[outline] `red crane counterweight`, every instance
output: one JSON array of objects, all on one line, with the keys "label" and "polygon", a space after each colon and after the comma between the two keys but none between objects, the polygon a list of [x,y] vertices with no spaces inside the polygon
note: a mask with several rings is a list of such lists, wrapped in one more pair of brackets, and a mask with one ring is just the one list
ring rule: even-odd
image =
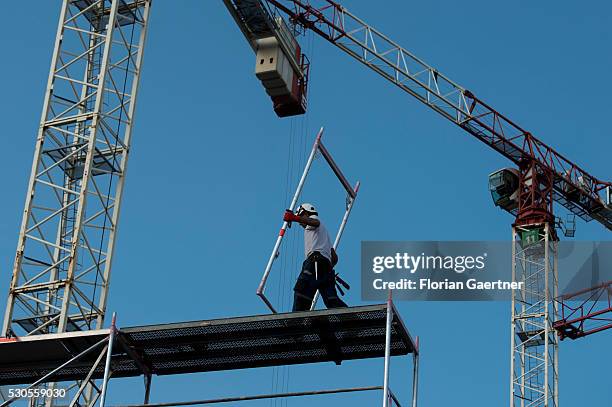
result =
[{"label": "red crane counterweight", "polygon": [[255,73],[272,100],[276,114],[280,117],[299,115],[306,113],[307,103],[306,92],[309,67],[308,59],[302,54],[300,46],[285,23],[281,18],[277,18],[276,23],[279,28],[277,32],[288,45],[289,51],[300,64],[299,70],[294,69],[279,40],[275,35],[257,40],[257,49]]},{"label": "red crane counterweight", "polygon": [[304,114],[307,108],[307,89],[309,69],[310,64],[307,57],[303,54],[294,34],[281,17],[274,16],[260,0],[224,0],[225,5],[246,38],[256,55],[255,74],[272,100],[275,112],[279,118]]}]

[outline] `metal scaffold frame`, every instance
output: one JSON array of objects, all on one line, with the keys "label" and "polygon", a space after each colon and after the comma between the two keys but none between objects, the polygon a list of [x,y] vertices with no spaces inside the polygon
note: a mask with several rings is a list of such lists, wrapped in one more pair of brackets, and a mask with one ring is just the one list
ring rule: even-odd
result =
[{"label": "metal scaffold frame", "polygon": [[549,223],[540,225],[518,226],[513,227],[512,254],[512,273],[513,281],[524,284],[522,289],[513,290],[512,299],[511,342],[511,360],[510,407],[533,407],[538,406],[559,407],[558,356],[558,338],[553,327],[559,311],[556,299],[558,292],[558,278],[557,241]]},{"label": "metal scaffold frame", "polygon": [[[313,162],[317,153],[321,154],[342,185],[347,193],[345,211],[333,244],[333,248],[337,249],[354,204],[360,185],[359,180],[353,188],[336,163],[327,149],[323,144],[321,139],[324,131],[322,126],[317,135],[304,169],[289,207],[288,210],[294,211],[303,189],[307,177]],[[280,248],[287,228],[290,227],[289,222],[284,220],[277,237],[271,254],[264,270],[262,278],[258,287],[256,293],[273,313],[277,311],[265,294],[265,287],[275,261],[280,255]],[[320,293],[317,290],[310,309],[314,311]]]},{"label": "metal scaffold frame", "polygon": [[[110,378],[145,376],[144,403],[136,406],[167,406],[213,404],[254,400],[375,391],[383,391],[382,407],[401,406],[390,386],[390,366],[392,357],[413,354],[412,398],[411,407],[417,407],[419,340],[413,340],[397,311],[389,295],[388,303],[358,307],[252,316],[122,328],[116,327],[116,315],[112,317],[111,328],[9,339],[0,343],[0,385],[32,383],[21,389],[26,391],[49,382],[79,380],[78,391],[68,399],[70,407],[80,405],[105,407]],[[149,403],[153,375],[170,375],[310,363],[326,363],[383,357],[384,364],[382,385],[252,395],[188,401]],[[77,403],[89,386],[95,386],[96,394],[85,403]],[[18,353],[29,353],[28,363],[24,366]],[[0,404],[5,407],[18,399],[13,397]],[[98,388],[95,379],[102,379],[102,385]]]},{"label": "metal scaffold frame", "polygon": [[[116,318],[114,314],[113,317],[111,327],[106,334],[98,341],[75,355],[49,372],[41,376],[38,380],[24,388],[23,391],[34,390],[40,385],[52,380],[53,376],[63,369],[68,368],[76,363],[81,362],[88,356],[98,350],[98,354],[93,362],[89,364],[87,373],[78,384],[78,388],[71,397],[68,407],[73,407],[79,405],[79,399],[86,398],[87,402],[86,406],[94,406],[100,400],[99,406],[104,406],[105,402],[108,382],[111,373],[110,364],[113,345],[116,333]],[[101,365],[102,360],[105,360],[104,367],[103,383],[101,388],[95,383],[93,375]],[[18,400],[19,396],[14,396],[5,400],[0,407],[5,407]],[[87,395],[91,388],[95,389],[95,393]],[[33,397],[30,401],[31,405],[35,400]]]}]

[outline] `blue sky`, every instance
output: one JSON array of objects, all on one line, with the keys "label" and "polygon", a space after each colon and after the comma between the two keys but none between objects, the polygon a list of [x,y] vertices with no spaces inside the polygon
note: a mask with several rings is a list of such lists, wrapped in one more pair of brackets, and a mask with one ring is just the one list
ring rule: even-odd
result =
[{"label": "blue sky", "polygon": [[[354,286],[345,301],[359,305],[359,247],[361,240],[508,240],[512,218],[493,206],[487,189],[487,174],[509,163],[484,145],[320,39],[301,39],[312,60],[310,107],[307,117],[279,120],[254,73],[254,55],[220,1],[154,1],[138,104],[135,131],[113,272],[108,310],[117,312],[120,326],[257,314],[267,311],[254,293],[302,165],[318,127],[326,126],[325,142],[351,181],[361,180],[362,188],[339,251],[341,272]],[[600,0],[585,6],[571,1],[545,2],[440,1],[435,4],[401,1],[367,2],[346,0],[348,8],[601,179],[611,179],[608,95],[612,92],[610,45],[612,5]],[[509,376],[509,303],[407,303],[397,304],[407,325],[422,341],[420,400],[422,406],[455,405],[486,406],[507,404]],[[3,5],[1,83],[4,153],[0,166],[0,304],[5,302],[59,10],[59,0],[36,3],[8,2]],[[160,402],[279,391],[382,384],[382,360],[324,365],[154,378],[152,401]],[[561,404],[607,406],[612,396],[609,380],[611,330],[576,342],[562,342],[560,350]],[[338,184],[318,159],[303,198],[317,204],[331,231],[337,227],[345,200]],[[299,231],[291,228],[283,254],[287,278],[272,280],[269,294],[288,309],[293,278],[302,255]],[[110,402],[141,402],[141,379],[111,381]],[[391,385],[394,392],[409,401],[411,364],[408,358],[393,360]],[[289,400],[285,405],[300,406],[314,402],[364,406],[380,400],[379,394]],[[610,236],[598,224],[578,223],[577,239],[606,240]],[[265,401],[246,405],[282,405]]]}]

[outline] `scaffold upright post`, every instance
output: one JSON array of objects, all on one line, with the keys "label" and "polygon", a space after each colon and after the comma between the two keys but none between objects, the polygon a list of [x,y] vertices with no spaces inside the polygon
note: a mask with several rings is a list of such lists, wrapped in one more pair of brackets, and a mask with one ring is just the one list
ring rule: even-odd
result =
[{"label": "scaffold upright post", "polygon": [[419,367],[420,341],[418,335],[415,340],[415,350],[413,354],[413,372],[412,395],[412,407],[417,407],[418,393],[418,377]]},{"label": "scaffold upright post", "polygon": [[116,332],[116,315],[117,314],[113,313],[108,342],[108,346],[105,365],[104,374],[101,392],[100,399],[100,407],[104,407],[105,406],[108,383],[110,378],[111,370],[111,363],[113,347],[113,343],[115,338]]},{"label": "scaffold upright post", "polygon": [[146,373],[144,377],[145,383],[145,388],[144,403],[145,405],[149,404],[150,398],[150,393],[152,381],[152,376],[149,372],[147,375]]},{"label": "scaffold upright post", "polygon": [[391,347],[391,329],[393,317],[392,291],[389,290],[386,313],[385,341],[384,371],[383,386],[383,407],[389,407],[389,371],[390,367]]},{"label": "scaffold upright post", "polygon": [[[509,378],[510,384],[509,388],[510,394],[509,393],[510,407],[515,407],[514,401],[515,395],[515,384],[514,386],[515,376],[514,372],[516,368],[515,364],[516,342],[515,336],[516,332],[516,323],[514,318],[517,296],[517,292],[515,292],[520,290],[511,289],[511,303],[512,317],[510,321],[510,371],[511,373]],[[512,234],[512,242],[511,276],[513,282],[517,282],[517,268],[516,264],[517,260],[517,247],[515,242],[517,238],[516,229],[513,227]]]}]

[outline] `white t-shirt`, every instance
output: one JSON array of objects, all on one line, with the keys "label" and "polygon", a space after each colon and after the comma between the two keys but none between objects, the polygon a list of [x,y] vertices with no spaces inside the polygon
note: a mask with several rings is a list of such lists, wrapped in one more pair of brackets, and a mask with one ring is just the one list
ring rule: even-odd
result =
[{"label": "white t-shirt", "polygon": [[[326,258],[331,261],[331,254],[332,244],[327,230],[324,224],[319,220],[320,223],[318,227],[308,226],[305,227],[304,238],[305,256],[308,257],[312,252],[317,251],[321,253]],[[319,219],[317,215],[312,215],[308,218]]]}]

